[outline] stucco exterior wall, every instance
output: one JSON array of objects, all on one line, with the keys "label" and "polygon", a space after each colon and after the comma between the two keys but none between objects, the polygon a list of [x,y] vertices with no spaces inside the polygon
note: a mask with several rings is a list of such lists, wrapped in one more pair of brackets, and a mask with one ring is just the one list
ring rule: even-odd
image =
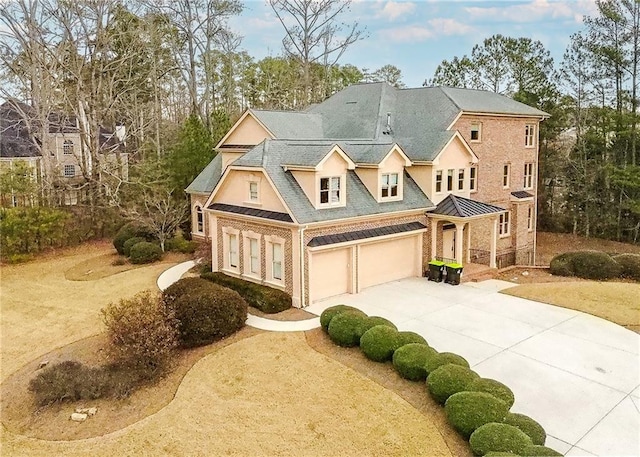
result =
[{"label": "stucco exterior wall", "polygon": [[271,139],[272,137],[267,130],[263,127],[249,114],[240,122],[226,139],[223,144],[234,145],[257,145],[267,138]]},{"label": "stucco exterior wall", "polygon": [[291,171],[292,174],[313,206],[314,204],[315,206],[316,198],[315,194],[316,190],[316,175],[315,171]]},{"label": "stucco exterior wall", "polygon": [[[231,169],[213,198],[213,203],[223,203],[233,205],[257,208],[272,211],[284,213],[288,212],[283,204],[280,200],[268,179],[260,170],[253,171],[237,170]],[[258,182],[258,201],[251,201],[249,197],[249,182]]]}]

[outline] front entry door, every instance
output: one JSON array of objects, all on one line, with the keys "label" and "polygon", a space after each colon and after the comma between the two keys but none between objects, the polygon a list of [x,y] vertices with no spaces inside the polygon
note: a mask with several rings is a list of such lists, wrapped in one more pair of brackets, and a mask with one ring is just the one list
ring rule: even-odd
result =
[{"label": "front entry door", "polygon": [[452,260],[456,259],[456,254],[455,250],[456,242],[456,229],[450,229],[448,230],[443,230],[443,257]]}]

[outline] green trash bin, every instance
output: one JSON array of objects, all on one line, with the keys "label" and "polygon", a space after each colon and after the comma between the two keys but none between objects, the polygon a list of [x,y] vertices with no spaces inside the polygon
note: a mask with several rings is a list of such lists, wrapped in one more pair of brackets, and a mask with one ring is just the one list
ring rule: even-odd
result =
[{"label": "green trash bin", "polygon": [[463,266],[459,264],[455,263],[450,263],[445,265],[446,273],[446,278],[445,282],[449,284],[456,285],[460,285],[460,278],[463,270]]},{"label": "green trash bin", "polygon": [[431,281],[440,282],[443,280],[444,262],[436,260],[431,260],[428,265],[429,268],[428,273],[428,279]]}]

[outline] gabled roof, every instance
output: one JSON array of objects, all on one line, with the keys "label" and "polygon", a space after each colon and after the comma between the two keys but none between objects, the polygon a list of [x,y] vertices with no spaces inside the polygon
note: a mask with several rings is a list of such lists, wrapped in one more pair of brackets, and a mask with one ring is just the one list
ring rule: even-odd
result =
[{"label": "gabled roof", "polygon": [[506,211],[506,209],[497,206],[484,203],[451,194],[449,194],[446,198],[439,203],[436,209],[430,214],[434,214],[462,218],[501,213]]},{"label": "gabled roof", "polygon": [[322,120],[321,116],[305,112],[274,111],[272,110],[250,110],[253,115],[278,139],[315,139],[324,137],[322,127]]},{"label": "gabled roof", "polygon": [[541,117],[549,117],[548,113],[518,102],[506,96],[492,92],[480,90],[456,88],[450,87],[439,87],[452,101],[457,106],[465,112],[501,114]]},{"label": "gabled roof", "polygon": [[222,174],[222,155],[218,154],[213,159],[194,180],[185,190],[185,192],[189,193],[210,194],[220,179]]}]

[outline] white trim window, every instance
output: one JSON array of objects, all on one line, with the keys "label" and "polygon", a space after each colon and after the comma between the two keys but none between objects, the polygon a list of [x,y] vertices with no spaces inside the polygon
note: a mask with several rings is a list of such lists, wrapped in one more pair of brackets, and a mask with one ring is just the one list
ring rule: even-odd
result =
[{"label": "white trim window", "polygon": [[260,278],[261,274],[261,234],[250,231],[248,232],[243,232],[244,260],[244,275],[256,278]]},{"label": "white trim window", "polygon": [[447,191],[451,192],[453,189],[454,174],[455,170],[453,169],[448,169],[447,178]]},{"label": "white trim window", "polygon": [[473,166],[470,168],[469,181],[470,179],[469,186],[470,192],[476,192],[477,190],[477,186],[478,170],[477,166]]},{"label": "white trim window", "polygon": [[459,191],[464,190],[465,170],[466,169],[462,168],[458,170],[458,189]]},{"label": "white trim window", "polygon": [[534,164],[529,162],[524,164],[524,186],[523,184],[524,189],[533,189]]},{"label": "white trim window", "polygon": [[239,273],[239,230],[226,227],[222,227],[223,237],[223,269],[228,270],[235,273]]},{"label": "white trim window", "polygon": [[505,237],[509,235],[510,233],[510,212],[508,211],[499,215],[499,234],[501,237]]},{"label": "white trim window", "polygon": [[199,205],[195,205],[196,224],[196,228],[195,232],[198,233],[204,233],[204,214],[201,206]]},{"label": "white trim window", "polygon": [[71,164],[65,164],[64,167],[64,172],[63,170],[64,177],[71,178],[76,176],[76,172],[75,165]]},{"label": "white trim window", "polygon": [[534,213],[533,206],[529,206],[528,208],[527,219],[527,228],[529,232],[533,231],[533,226],[534,216],[533,218]]},{"label": "white trim window", "polygon": [[236,234],[228,234],[229,239],[228,262],[230,268],[239,268],[239,261],[238,248],[239,250],[238,235]]},{"label": "white trim window", "polygon": [[266,246],[266,263],[267,267],[266,282],[274,284],[278,286],[284,286],[285,278],[285,267],[284,256],[285,240],[279,237],[273,236],[265,236]]},{"label": "white trim window", "polygon": [[504,164],[503,168],[502,187],[506,189],[510,187],[510,164]]},{"label": "white trim window", "polygon": [[535,145],[535,125],[533,124],[526,124],[525,127],[525,147],[530,148],[534,147]]},{"label": "white trim window", "polygon": [[341,184],[342,179],[338,175],[333,177],[320,177],[320,193],[319,197],[320,199],[319,203],[323,206],[335,206],[341,204]]},{"label": "white trim window", "polygon": [[381,175],[381,199],[391,199],[399,196],[399,177],[398,173],[385,173]]},{"label": "white trim window", "polygon": [[480,142],[481,140],[481,125],[480,123],[476,123],[471,125],[470,130],[470,141],[473,142]]},{"label": "white trim window", "polygon": [[74,144],[72,140],[64,140],[63,145],[63,154],[66,155],[72,155],[74,151]]},{"label": "white trim window", "polygon": [[276,243],[271,245],[272,253],[272,277],[274,280],[281,281],[283,280],[283,248],[282,244]]},{"label": "white trim window", "polygon": [[441,193],[442,191],[443,172],[442,170],[438,170],[436,171],[435,188],[435,192],[437,193]]},{"label": "white trim window", "polygon": [[249,201],[255,203],[259,202],[259,185],[257,181],[249,181],[248,184],[248,189]]}]

